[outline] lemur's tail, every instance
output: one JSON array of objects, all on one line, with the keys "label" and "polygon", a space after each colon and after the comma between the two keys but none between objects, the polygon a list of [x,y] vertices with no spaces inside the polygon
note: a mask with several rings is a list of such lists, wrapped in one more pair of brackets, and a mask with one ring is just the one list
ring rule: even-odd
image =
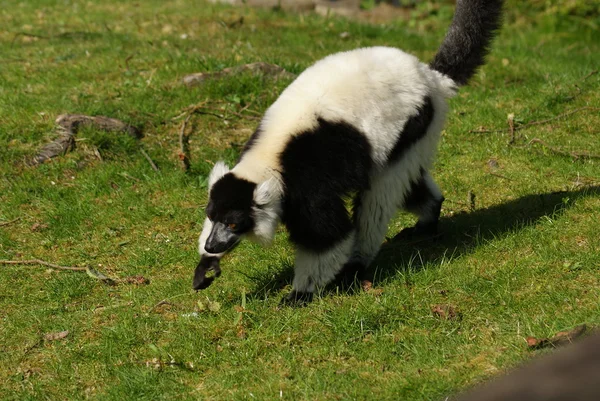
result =
[{"label": "lemur's tail", "polygon": [[457,0],[455,14],[448,32],[430,66],[434,69],[450,77],[459,85],[465,85],[483,63],[488,51],[490,43],[501,23],[501,17],[503,0]]}]

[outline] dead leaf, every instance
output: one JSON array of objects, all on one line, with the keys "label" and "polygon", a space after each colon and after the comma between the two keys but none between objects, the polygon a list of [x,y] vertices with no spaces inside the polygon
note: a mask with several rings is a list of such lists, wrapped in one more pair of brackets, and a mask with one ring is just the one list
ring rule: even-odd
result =
[{"label": "dead leaf", "polygon": [[63,339],[68,336],[69,332],[69,330],[65,330],[65,331],[50,333],[48,333],[44,335],[44,339],[47,341],[51,341]]},{"label": "dead leaf", "polygon": [[533,349],[538,349],[552,347],[558,347],[566,345],[571,343],[577,338],[584,334],[587,330],[587,325],[579,325],[572,329],[567,331],[563,331],[556,333],[554,337],[548,338],[541,338],[541,339],[531,336],[526,339],[528,348]]},{"label": "dead leaf", "polygon": [[35,232],[43,230],[47,228],[48,228],[48,226],[47,224],[39,223],[34,223],[30,228],[32,232]]},{"label": "dead leaf", "polygon": [[99,280],[109,285],[116,285],[115,281],[110,278],[106,276],[102,273],[88,266],[87,268],[86,266],[86,273],[91,277]]},{"label": "dead leaf", "polygon": [[492,158],[488,160],[487,165],[491,170],[495,170],[499,168],[500,167],[498,162],[496,159]]},{"label": "dead leaf", "polygon": [[434,316],[438,317],[445,320],[452,320],[460,318],[460,314],[454,306],[445,304],[439,304],[434,306],[431,310]]},{"label": "dead leaf", "polygon": [[221,308],[221,304],[219,302],[215,301],[209,301],[208,304],[208,310],[214,313],[218,313],[219,312]]},{"label": "dead leaf", "polygon": [[150,284],[150,280],[140,275],[135,275],[137,276],[129,276],[123,279],[124,282],[128,284],[141,285],[146,285]]}]

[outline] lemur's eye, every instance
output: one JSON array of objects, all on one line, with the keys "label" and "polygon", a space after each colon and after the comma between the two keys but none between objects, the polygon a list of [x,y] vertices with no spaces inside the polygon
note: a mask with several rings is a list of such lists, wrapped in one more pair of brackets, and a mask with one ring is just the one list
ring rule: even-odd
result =
[{"label": "lemur's eye", "polygon": [[234,223],[230,223],[232,224],[228,224],[229,229],[234,230],[236,229],[236,224]]}]

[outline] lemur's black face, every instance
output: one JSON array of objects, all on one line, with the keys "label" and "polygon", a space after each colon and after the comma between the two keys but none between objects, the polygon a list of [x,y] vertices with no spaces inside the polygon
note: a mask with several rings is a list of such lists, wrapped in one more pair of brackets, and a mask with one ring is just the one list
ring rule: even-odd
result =
[{"label": "lemur's black face", "polygon": [[253,196],[256,184],[237,177],[229,172],[216,182],[211,189],[208,205],[206,209],[206,214],[213,224],[212,230],[205,244],[205,250],[210,253],[217,254],[224,252],[230,249],[238,243],[241,236],[253,229],[255,223],[252,216]]}]

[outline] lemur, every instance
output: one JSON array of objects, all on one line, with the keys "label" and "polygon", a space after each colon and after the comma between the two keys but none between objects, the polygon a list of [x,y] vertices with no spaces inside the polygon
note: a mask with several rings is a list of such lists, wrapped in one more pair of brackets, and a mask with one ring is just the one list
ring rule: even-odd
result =
[{"label": "lemur", "polygon": [[[207,277],[206,272],[213,269],[216,277],[220,274],[220,259],[244,237],[266,245],[272,241],[279,221],[284,224],[296,249],[293,288],[286,299],[291,302],[309,302],[315,290],[326,285],[345,269],[355,271],[366,268],[374,259],[385,237],[389,223],[399,207],[419,216],[416,225],[409,229],[418,234],[436,233],[443,197],[430,172],[447,111],[447,99],[455,95],[459,86],[466,84],[483,63],[491,41],[500,25],[503,0],[457,0],[455,15],[448,32],[432,62],[428,65],[399,49],[387,47],[371,47],[333,54],[315,63],[296,78],[267,110],[258,127],[243,149],[238,163],[231,169],[222,162],[216,163],[209,176],[209,200],[202,232],[199,238],[200,262],[196,268],[193,289],[207,288],[214,277]],[[353,195],[353,212],[351,217],[344,201]]]}]

